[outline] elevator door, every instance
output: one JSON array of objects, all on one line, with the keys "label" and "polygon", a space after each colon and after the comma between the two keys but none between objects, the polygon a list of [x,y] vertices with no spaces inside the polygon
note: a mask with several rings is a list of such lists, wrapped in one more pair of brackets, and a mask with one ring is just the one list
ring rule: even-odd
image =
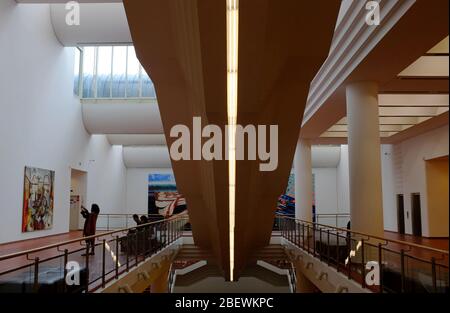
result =
[{"label": "elevator door", "polygon": [[415,193],[411,195],[412,223],[412,229],[413,235],[418,236],[422,236],[422,230],[421,215],[421,211],[420,194],[419,193]]},{"label": "elevator door", "polygon": [[403,194],[398,194],[397,197],[397,213],[398,229],[398,233],[401,234],[405,234],[405,230],[404,213],[404,198]]}]

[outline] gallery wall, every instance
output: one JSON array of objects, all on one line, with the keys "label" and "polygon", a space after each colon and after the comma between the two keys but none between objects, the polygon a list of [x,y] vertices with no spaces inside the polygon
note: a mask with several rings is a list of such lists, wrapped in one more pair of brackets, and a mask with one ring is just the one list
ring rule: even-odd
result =
[{"label": "gallery wall", "polygon": [[[1,0],[0,5],[0,138],[0,170],[2,177],[0,184],[0,211],[2,215],[0,222],[0,243],[56,234],[68,231],[69,223],[70,176],[71,168],[87,171],[87,205],[98,203],[103,213],[117,213],[125,211],[125,186],[126,170],[123,164],[121,147],[111,146],[103,135],[90,136],[83,127],[80,101],[73,94],[73,84],[74,48],[63,48],[56,38],[51,24],[49,6],[44,4],[34,5],[19,5],[13,0]],[[55,171],[55,182],[53,226],[50,230],[21,233],[24,174],[24,166],[38,167]]]},{"label": "gallery wall", "polygon": [[[409,139],[391,146],[387,152],[383,157],[383,181],[391,184],[392,188],[383,188],[384,206],[384,217],[385,221],[391,221],[389,230],[397,231],[397,208],[395,200],[397,194],[404,194],[404,201],[405,231],[408,235],[412,233],[411,209],[411,193],[420,193],[421,201],[422,235],[429,237],[435,237],[448,236],[448,219],[443,221],[447,223],[447,227],[430,227],[429,215],[434,213],[429,211],[427,190],[426,173],[426,160],[434,159],[439,157],[448,156],[449,152],[449,130],[448,125],[442,127]],[[443,228],[447,232],[442,232]]]}]

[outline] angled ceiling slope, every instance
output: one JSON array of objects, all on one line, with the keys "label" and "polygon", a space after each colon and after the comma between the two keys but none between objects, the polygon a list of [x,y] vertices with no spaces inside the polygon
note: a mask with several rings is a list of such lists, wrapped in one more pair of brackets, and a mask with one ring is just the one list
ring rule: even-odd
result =
[{"label": "angled ceiling slope", "polygon": [[[320,135],[343,118],[346,114],[345,86],[349,83],[357,81],[375,81],[379,83],[380,89],[380,94],[407,94],[439,93],[443,92],[448,93],[448,77],[444,80],[432,80],[428,78],[418,77],[407,78],[399,77],[400,73],[448,35],[448,29],[449,17],[448,13],[449,0],[436,0],[432,2],[424,0],[409,1],[393,0],[381,2],[383,6],[388,6],[393,13],[383,18],[380,26],[372,29],[366,26],[363,30],[377,35],[368,36],[363,46],[355,45],[360,41],[354,40],[355,44],[354,50],[333,49],[325,64],[330,66],[333,59],[340,60],[336,57],[337,53],[347,53],[347,59],[353,62],[338,62],[334,65],[337,69],[319,75],[312,81],[312,91],[317,86],[323,86],[314,97],[309,99],[302,127],[302,137],[313,139],[315,143],[345,143],[341,141],[329,140],[335,138],[319,138],[324,140],[317,140]],[[428,130],[434,125],[425,128],[418,124],[404,132],[409,136],[417,134],[417,129]],[[352,32],[353,28],[346,28],[346,34],[360,34]],[[406,138],[402,133],[397,138]],[[351,3],[355,6],[359,3],[355,1]],[[448,113],[444,113],[447,117],[448,122]],[[442,124],[438,121],[437,126]]]}]

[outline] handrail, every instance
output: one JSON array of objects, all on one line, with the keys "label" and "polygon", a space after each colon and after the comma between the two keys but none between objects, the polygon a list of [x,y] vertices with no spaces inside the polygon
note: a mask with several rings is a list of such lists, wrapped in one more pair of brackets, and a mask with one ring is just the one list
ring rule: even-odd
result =
[{"label": "handrail", "polygon": [[350,216],[350,213],[317,213],[314,215],[319,216]]},{"label": "handrail", "polygon": [[334,230],[350,233],[375,239],[382,240],[386,242],[390,242],[394,243],[422,249],[430,250],[431,251],[448,255],[449,251],[426,246],[414,243],[399,240],[393,239],[389,239],[382,237],[365,233],[360,232],[347,229],[316,223],[311,222],[300,219],[285,216],[277,215],[282,218],[294,220],[313,225],[314,226],[319,226],[327,228],[336,229]]},{"label": "handrail", "polygon": [[110,235],[117,233],[125,232],[130,230],[148,226],[151,225],[169,221],[176,219],[185,219],[188,217],[184,216],[179,216],[177,215],[163,220],[151,222],[132,227],[106,232],[100,234],[89,236],[84,237],[80,237],[66,241],[61,242],[28,250],[0,256],[0,261],[7,259],[18,257],[25,255],[27,255],[49,249],[56,248],[78,242],[83,241],[90,239],[94,239]]},{"label": "handrail", "polygon": [[163,216],[159,214],[155,214],[137,213],[100,213],[99,216],[113,216],[111,215],[118,216],[132,216],[136,214],[137,215],[142,216]]}]

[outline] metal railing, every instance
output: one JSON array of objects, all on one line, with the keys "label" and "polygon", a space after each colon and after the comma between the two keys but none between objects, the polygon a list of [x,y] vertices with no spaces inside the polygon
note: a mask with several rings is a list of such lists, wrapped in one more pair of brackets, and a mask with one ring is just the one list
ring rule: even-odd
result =
[{"label": "metal railing", "polygon": [[348,213],[323,213],[321,214],[316,214],[315,217],[315,222],[319,224],[330,225],[328,226],[340,227],[345,228],[347,224],[350,220],[350,214]]},{"label": "metal railing", "polygon": [[[103,287],[110,281],[117,278],[123,273],[138,265],[156,253],[168,246],[181,237],[187,220],[187,216],[179,216],[142,225],[103,233],[94,236],[84,237],[8,255],[0,256],[0,292],[68,293],[91,292]],[[92,240],[95,254],[90,254],[90,245],[85,243]]]},{"label": "metal railing", "polygon": [[[123,229],[124,228],[128,228],[136,225],[136,223],[133,219],[133,214],[122,214],[120,213],[116,214],[102,213],[98,215],[97,222],[97,230],[106,230],[106,231]],[[140,217],[145,216],[148,218],[150,222],[159,221],[164,219],[164,217],[158,214],[136,214]]]},{"label": "metal railing", "polygon": [[292,217],[276,216],[283,237],[294,245],[333,267],[339,272],[343,272],[350,279],[360,283],[363,288],[367,288],[374,292],[387,292],[391,293],[410,292],[447,293],[449,289],[448,262],[448,251],[420,245],[414,243],[388,239],[342,228],[299,220]]}]

